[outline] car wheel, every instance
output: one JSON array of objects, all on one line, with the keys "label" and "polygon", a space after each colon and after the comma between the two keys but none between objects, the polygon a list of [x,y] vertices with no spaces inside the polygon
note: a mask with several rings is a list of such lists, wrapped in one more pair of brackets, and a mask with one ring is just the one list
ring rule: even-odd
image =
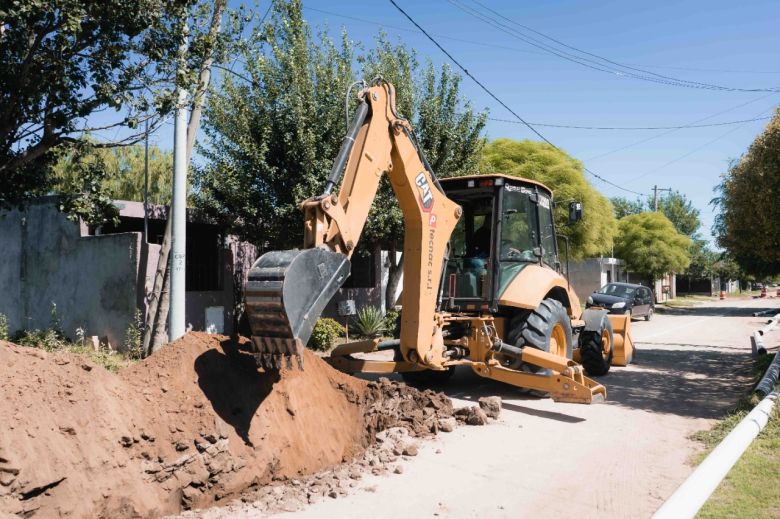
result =
[{"label": "car wheel", "polygon": [[624,315],[630,316],[629,317],[629,319],[632,320],[633,318],[633,313],[632,309],[628,308],[630,309],[628,309],[624,311]]},{"label": "car wheel", "polygon": [[654,309],[651,307],[650,307],[647,314],[644,316],[645,321],[650,321],[652,318],[654,313]]},{"label": "car wheel", "polygon": [[586,332],[581,339],[580,347],[581,355],[581,363],[585,369],[586,373],[591,376],[603,376],[608,372],[611,366],[614,352],[613,343],[613,332],[611,323],[605,315],[599,331],[593,332]]}]

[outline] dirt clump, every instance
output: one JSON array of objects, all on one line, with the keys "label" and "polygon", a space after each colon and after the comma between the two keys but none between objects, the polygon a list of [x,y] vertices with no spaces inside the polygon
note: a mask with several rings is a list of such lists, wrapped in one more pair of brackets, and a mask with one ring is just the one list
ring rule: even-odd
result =
[{"label": "dirt clump", "polygon": [[254,358],[226,337],[191,332],[136,365],[113,374],[79,356],[65,352],[49,353],[0,341],[0,425],[0,512],[25,516],[158,517],[237,498],[263,503],[268,510],[300,506],[314,499],[340,497],[360,479],[361,472],[388,473],[397,461],[416,454],[416,438],[429,436],[441,430],[451,430],[453,410],[448,397],[432,391],[422,391],[384,379],[371,383],[337,372],[311,352],[304,352],[304,372],[297,369],[266,372],[256,367]]}]

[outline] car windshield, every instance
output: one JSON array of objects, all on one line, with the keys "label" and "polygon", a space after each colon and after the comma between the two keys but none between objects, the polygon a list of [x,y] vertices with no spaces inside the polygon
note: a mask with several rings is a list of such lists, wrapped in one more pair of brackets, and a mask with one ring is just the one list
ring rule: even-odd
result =
[{"label": "car windshield", "polygon": [[617,297],[628,298],[632,297],[636,291],[635,288],[622,285],[614,284],[608,284],[603,287],[596,293],[609,295]]}]

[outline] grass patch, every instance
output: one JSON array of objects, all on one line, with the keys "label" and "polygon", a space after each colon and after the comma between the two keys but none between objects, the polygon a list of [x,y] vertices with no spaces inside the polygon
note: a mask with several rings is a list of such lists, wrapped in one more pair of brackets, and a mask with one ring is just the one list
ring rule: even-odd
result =
[{"label": "grass patch", "polygon": [[125,354],[101,346],[97,351],[90,345],[71,342],[60,333],[51,329],[46,330],[25,330],[16,334],[13,338],[13,342],[21,346],[41,349],[51,353],[64,351],[84,357],[111,372],[116,372],[123,367],[133,364],[137,359],[132,358]]},{"label": "grass patch", "polygon": [[[780,517],[780,414],[776,407],[767,425],[743,455],[697,515],[700,518],[773,518]],[[758,397],[752,394],[744,397],[730,414],[714,425],[712,429],[694,434],[692,438],[702,442],[707,450],[696,460],[699,464],[712,449],[716,447],[750,411],[759,401]],[[766,355],[756,360],[756,377],[762,376],[774,356]]]}]

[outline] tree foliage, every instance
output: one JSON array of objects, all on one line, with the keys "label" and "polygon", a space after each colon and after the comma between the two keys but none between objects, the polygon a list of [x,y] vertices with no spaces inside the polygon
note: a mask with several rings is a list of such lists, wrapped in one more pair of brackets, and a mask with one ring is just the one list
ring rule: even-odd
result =
[{"label": "tree foliage", "polygon": [[[52,168],[55,191],[67,194],[71,192],[72,183],[85,174],[84,169],[98,163],[101,168],[98,190],[111,199],[143,201],[144,189],[145,151],[143,146],[136,145],[111,149],[86,147],[82,150],[68,150]],[[149,185],[148,194],[150,203],[165,205],[170,204],[173,161],[172,151],[162,150],[156,146],[149,146]]]},{"label": "tree foliage", "polygon": [[673,272],[681,272],[689,266],[691,239],[677,231],[670,220],[659,212],[646,212],[623,217],[618,224],[618,234],[615,246],[615,254],[626,261],[626,266],[630,271],[639,273],[656,279],[666,273]]},{"label": "tree foliage", "polygon": [[[216,35],[209,32],[212,0],[26,0],[17,2],[3,2],[0,12],[3,30],[0,34],[0,140],[0,204],[9,205],[48,191],[54,181],[48,166],[57,161],[56,148],[65,145],[84,145],[81,139],[84,135],[110,129],[117,138],[99,143],[91,140],[90,145],[104,147],[138,142],[144,135],[139,123],[148,121],[153,131],[173,106],[175,83],[191,88],[197,84],[199,67],[208,52],[215,49],[217,61],[225,59],[232,44],[242,41],[239,34],[246,18],[242,8],[230,11],[227,29]],[[182,38],[181,23],[186,20],[189,27],[188,67],[176,70],[176,54]]]},{"label": "tree foliage", "polygon": [[645,202],[638,198],[632,201],[625,197],[618,196],[610,198],[613,208],[615,216],[618,220],[626,216],[634,214],[638,214],[645,211]]},{"label": "tree foliage", "polygon": [[692,238],[696,236],[701,225],[700,218],[700,212],[685,195],[677,191],[672,191],[665,197],[658,199],[658,210],[664,214],[672,223],[679,233],[688,236]]},{"label": "tree foliage", "polygon": [[[498,139],[489,143],[485,149],[481,168],[483,172],[497,172],[530,179],[541,182],[553,190],[555,199],[558,203],[554,213],[556,227],[559,234],[569,236],[572,257],[578,259],[610,253],[617,226],[610,201],[599,193],[585,178],[582,163],[548,144],[529,140],[519,141],[508,139]],[[573,225],[568,225],[568,203],[571,199],[582,202],[584,211],[583,220]]]},{"label": "tree foliage", "polygon": [[[303,229],[299,205],[304,199],[320,193],[345,133],[344,101],[347,88],[357,76],[352,64],[358,63],[361,76],[367,79],[380,75],[395,85],[399,112],[412,121],[426,155],[443,176],[475,170],[485,116],[475,114],[459,95],[459,78],[446,69],[438,71],[430,64],[421,69],[414,53],[402,44],[392,45],[381,33],[373,50],[360,55],[344,32],[338,44],[322,33],[315,37],[302,15],[300,1],[274,1],[269,22],[262,28],[267,47],[248,49],[244,55],[246,66],[243,79],[229,75],[211,95],[204,124],[208,142],[202,151],[207,163],[195,173],[196,199],[198,206],[247,240],[280,248],[300,246]],[[362,239],[366,244],[381,243],[386,246],[402,237],[402,220],[387,183],[381,187]]]},{"label": "tree foliage", "polygon": [[719,195],[714,201],[720,212],[716,215],[714,231],[718,244],[725,249],[744,271],[758,277],[770,276],[780,273],[780,195],[780,111],[778,111],[762,133],[751,145],[741,159],[732,163],[717,190]]}]

